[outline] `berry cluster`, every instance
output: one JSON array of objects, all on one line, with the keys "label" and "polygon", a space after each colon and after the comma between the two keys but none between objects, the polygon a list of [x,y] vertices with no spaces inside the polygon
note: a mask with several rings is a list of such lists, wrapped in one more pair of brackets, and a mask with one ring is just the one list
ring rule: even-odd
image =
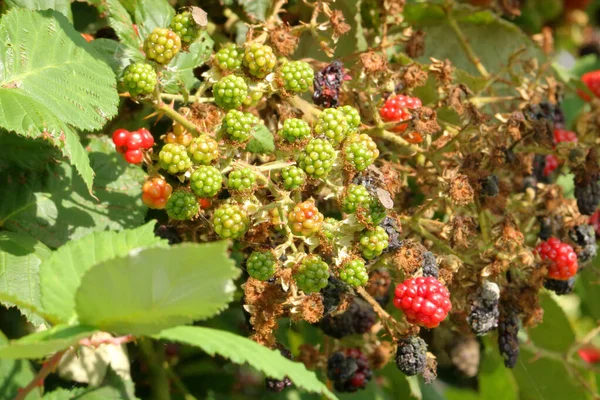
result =
[{"label": "berry cluster", "polygon": [[[385,103],[382,106],[379,111],[381,118],[386,122],[399,122],[411,120],[412,116],[409,110],[414,110],[418,109],[423,105],[419,98],[402,95],[392,95],[386,99]],[[408,127],[408,122],[395,125],[391,130],[400,133],[404,132]]]},{"label": "berry cluster", "polygon": [[123,129],[119,129],[115,130],[112,136],[113,143],[116,147],[117,152],[122,154],[127,162],[133,164],[141,163],[143,159],[143,153],[142,149],[147,150],[151,149],[154,144],[154,139],[151,133],[146,128],[142,128],[133,132]]},{"label": "berry cluster", "polygon": [[548,263],[548,277],[557,280],[568,280],[576,274],[578,269],[577,256],[572,246],[562,242],[553,236],[545,242],[540,243],[536,248],[536,250],[542,259]]},{"label": "berry cluster", "polygon": [[418,278],[410,278],[397,286],[395,292],[394,305],[405,313],[408,321],[428,328],[433,328],[438,326],[446,317],[452,307],[449,299],[450,295],[448,290],[438,279],[431,277],[420,277]]},{"label": "berry cluster", "polygon": [[155,177],[145,182],[142,187],[142,200],[149,208],[158,209],[164,209],[172,193],[172,186],[165,181],[162,177]]},{"label": "berry cluster", "polygon": [[411,336],[399,340],[397,346],[396,359],[395,359],[397,368],[407,376],[412,376],[423,373],[426,367],[426,360],[427,346],[423,339],[419,337]]}]

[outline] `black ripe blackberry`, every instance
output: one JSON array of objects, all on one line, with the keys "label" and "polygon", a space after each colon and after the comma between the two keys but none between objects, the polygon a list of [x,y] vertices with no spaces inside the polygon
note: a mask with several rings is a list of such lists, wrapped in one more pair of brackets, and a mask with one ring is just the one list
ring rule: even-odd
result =
[{"label": "black ripe blackberry", "polygon": [[560,280],[552,279],[548,278],[544,280],[544,287],[549,290],[554,291],[558,295],[563,295],[571,293],[573,290],[575,282],[575,277],[571,277],[570,279],[566,280]]},{"label": "black ripe blackberry", "polygon": [[483,196],[492,197],[496,197],[499,193],[499,181],[497,176],[492,174],[485,178],[481,182],[481,187],[482,185],[481,193]]},{"label": "black ripe blackberry", "polygon": [[392,252],[397,250],[402,247],[402,241],[400,238],[400,229],[398,223],[396,219],[389,216],[386,216],[379,226],[383,228],[387,234],[389,243],[388,247],[384,251],[384,253],[388,252]]},{"label": "black ripe blackberry", "polygon": [[339,351],[332,354],[327,363],[327,376],[334,384],[335,390],[339,392],[355,392],[360,389],[364,389],[372,377],[372,373],[369,367],[367,358],[359,349],[348,349],[343,352]]},{"label": "black ripe blackberry", "polygon": [[427,277],[431,276],[432,277],[438,278],[439,274],[439,271],[435,256],[433,253],[428,251],[423,254],[423,259],[421,264],[423,273],[423,276]]},{"label": "black ripe blackberry", "polygon": [[514,368],[518,359],[519,351],[518,333],[519,329],[519,320],[518,313],[512,308],[508,307],[503,309],[498,322],[498,345],[500,353],[504,358],[504,363],[507,368]]},{"label": "black ripe blackberry", "polygon": [[382,307],[386,306],[390,299],[391,276],[388,270],[384,269],[376,269],[371,272],[369,278],[369,282],[367,283],[366,290]]},{"label": "black ripe blackberry", "polygon": [[546,164],[546,158],[544,155],[536,154],[534,159],[532,176],[535,178],[535,183],[549,183],[549,178],[544,173],[545,168]]},{"label": "black ripe blackberry", "polygon": [[576,226],[569,231],[569,237],[580,247],[576,248],[578,262],[584,263],[595,258],[597,252],[596,235],[593,226],[585,224]]},{"label": "black ripe blackberry", "polygon": [[328,280],[328,285],[320,291],[323,297],[324,310],[324,314],[327,315],[337,310],[338,306],[339,306],[343,296],[347,293],[348,289],[347,285],[339,279],[332,276],[330,276]]},{"label": "black ripe blackberry", "polygon": [[[280,392],[284,390],[284,389],[293,385],[292,381],[286,376],[281,380],[266,377],[265,383],[267,390],[274,392]],[[294,360],[290,350],[282,346],[277,349],[280,351],[280,354],[290,360]]]},{"label": "black ripe blackberry", "polygon": [[592,215],[596,210],[600,202],[600,182],[597,178],[599,177],[595,176],[585,178],[580,180],[576,178],[575,185],[575,192],[574,192],[577,202],[579,212],[584,215]]},{"label": "black ripe blackberry", "polygon": [[500,292],[498,285],[492,282],[485,282],[478,290],[472,303],[470,312],[467,317],[467,321],[476,335],[483,335],[490,331],[498,326],[499,311],[498,307]]},{"label": "black ripe blackberry", "polygon": [[326,108],[333,107],[337,107],[339,103],[339,93],[343,82],[346,76],[343,65],[340,60],[336,60],[315,74],[313,83],[314,87],[313,102],[317,105],[323,106]]},{"label": "black ripe blackberry", "polygon": [[396,355],[396,362],[397,368],[407,376],[411,376],[423,373],[426,367],[426,360],[427,346],[424,340],[417,336],[410,336],[399,340]]},{"label": "black ripe blackberry", "polygon": [[155,236],[168,240],[169,245],[180,244],[183,240],[176,228],[173,226],[161,224],[157,224],[154,229]]},{"label": "black ripe blackberry", "polygon": [[377,316],[374,310],[368,303],[356,297],[344,312],[336,315],[334,314],[325,315],[318,324],[321,330],[327,335],[338,339],[355,334],[363,334],[370,330],[377,320]]}]

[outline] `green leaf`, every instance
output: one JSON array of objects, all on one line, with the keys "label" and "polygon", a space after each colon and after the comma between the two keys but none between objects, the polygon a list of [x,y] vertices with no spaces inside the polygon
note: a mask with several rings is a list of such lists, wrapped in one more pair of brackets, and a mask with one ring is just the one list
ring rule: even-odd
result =
[{"label": "green leaf", "polygon": [[323,383],[317,378],[313,372],[307,370],[303,364],[291,361],[282,356],[279,352],[266,348],[251,340],[226,331],[203,327],[181,326],[165,330],[156,335],[157,339],[179,342],[198,347],[212,356],[219,355],[239,364],[247,363],[253,367],[263,372],[268,376],[277,379],[283,379],[286,375],[292,380],[295,386],[306,390],[324,395],[331,399],[336,399],[335,395],[331,393]]},{"label": "green leaf", "polygon": [[25,233],[36,238],[51,248],[57,248],[68,241],[80,238],[94,231],[111,230],[119,230],[138,226],[143,223],[146,209],[141,200],[141,187],[145,174],[140,167],[128,164],[121,155],[114,151],[114,146],[109,138],[104,136],[100,138],[92,138],[87,147],[90,152],[91,165],[96,173],[95,192],[98,200],[91,197],[83,181],[74,173],[72,168],[65,164],[49,164],[44,171],[24,171],[17,168],[0,172],[0,185],[3,189],[3,194],[0,198],[0,226],[11,231]]},{"label": "green leaf", "polygon": [[123,379],[116,374],[113,370],[109,370],[104,383],[98,387],[76,388],[71,390],[63,389],[58,389],[44,395],[43,400],[131,400],[137,399],[135,396],[135,388],[132,381]]},{"label": "green leaf", "polygon": [[574,174],[570,173],[559,174],[556,180],[556,184],[562,188],[564,197],[566,198],[573,199],[575,198],[574,192],[575,188],[574,179]]},{"label": "green leaf", "polygon": [[172,6],[165,0],[138,0],[136,4],[134,17],[140,31],[140,36],[145,37],[149,35],[155,28],[161,28],[168,27],[175,12]]},{"label": "green leaf", "polygon": [[35,138],[46,137],[68,157],[81,175],[90,191],[93,175],[88,158],[73,128],[92,130],[99,129],[117,112],[118,96],[116,91],[114,75],[107,65],[97,59],[98,55],[73,27],[63,15],[54,11],[35,12],[24,9],[13,9],[2,17],[0,25],[0,127],[24,136]]},{"label": "green leaf", "polygon": [[544,315],[543,322],[535,327],[528,330],[529,336],[536,346],[548,350],[560,352],[566,352],[576,339],[571,325],[564,312],[552,297],[545,293],[540,295],[540,301],[544,311]]},{"label": "green leaf", "polygon": [[63,350],[75,344],[80,340],[90,336],[94,333],[95,329],[90,327],[77,325],[76,326],[58,325],[45,331],[35,333],[16,340],[11,341],[7,344],[0,346],[0,359],[5,358],[11,359],[24,358],[33,359],[42,358],[54,352]]},{"label": "green leaf", "polygon": [[274,139],[273,135],[267,127],[263,124],[259,124],[252,129],[252,137],[246,146],[246,151],[253,153],[266,154],[270,154],[274,152],[275,148]]},{"label": "green leaf", "polygon": [[76,295],[77,312],[81,323],[99,327],[103,330],[124,333],[144,334],[153,333],[169,327],[211,317],[224,309],[233,298],[235,287],[232,281],[240,272],[227,255],[228,241],[199,244],[185,244],[164,249],[160,248],[148,249],[125,257],[119,258],[96,265],[85,274]]},{"label": "green leaf", "polygon": [[254,21],[258,21],[262,22],[265,21],[268,12],[271,4],[271,0],[238,0],[239,5],[241,6],[249,18]]},{"label": "green leaf", "polygon": [[97,51],[99,55],[111,68],[115,74],[120,77],[122,75],[123,71],[129,64],[140,61],[144,61],[144,55],[137,49],[111,39],[101,39],[92,40],[91,44]]},{"label": "green leaf", "polygon": [[22,313],[37,327],[45,321],[35,313],[43,310],[40,296],[40,284],[39,269],[42,262],[51,256],[50,249],[32,237],[22,234],[4,231],[0,231],[0,300],[6,307],[17,306]]},{"label": "green leaf", "polygon": [[49,259],[45,260],[40,269],[40,281],[42,289],[42,302],[46,313],[51,315],[54,323],[70,321],[76,317],[75,308],[75,294],[85,273],[96,264],[119,257],[124,257],[129,253],[140,249],[162,245],[166,246],[167,242],[155,236],[153,231],[156,221],[152,221],[138,228],[119,232],[111,231],[96,232],[75,241],[71,241],[52,253]]},{"label": "green leaf", "polygon": [[120,40],[121,43],[134,48],[138,48],[142,45],[142,41],[134,29],[131,17],[123,5],[117,0],[101,0],[98,9],[102,14],[107,16],[109,24],[115,31]]},{"label": "green leaf", "polygon": [[55,158],[60,158],[60,153],[49,143],[40,138],[33,140],[9,133],[7,131],[0,129],[0,170],[12,167],[12,166],[23,169],[34,170],[42,170],[46,164],[53,162]]},{"label": "green leaf", "polygon": [[170,64],[168,69],[162,74],[162,78],[163,90],[168,93],[176,94],[180,92],[182,87],[189,92],[199,81],[195,78],[193,70],[197,67],[202,65],[211,58],[214,42],[207,32],[202,30],[199,39],[191,45],[188,52],[180,52]]},{"label": "green leaf", "polygon": [[581,298],[582,302],[582,311],[594,320],[600,320],[600,286],[596,272],[600,267],[600,256],[597,256],[593,261],[591,267],[582,270],[578,278],[578,285],[576,286],[577,292]]},{"label": "green leaf", "polygon": [[[26,386],[34,379],[35,375],[31,363],[27,360],[0,360],[0,399],[12,399],[16,397],[20,389]],[[38,390],[32,390],[27,397],[27,400],[36,400],[41,398],[40,391]],[[8,343],[8,340],[1,331],[0,334],[0,346]]]},{"label": "green leaf", "polygon": [[73,18],[71,7],[71,0],[6,0],[6,5],[10,8],[16,7],[21,8],[40,11],[47,10],[54,10],[62,14],[66,17],[72,22]]},{"label": "green leaf", "polygon": [[[507,61],[518,49],[525,48],[524,52],[520,54],[519,59],[539,58],[540,62],[546,58],[540,48],[525,34],[515,25],[503,19],[490,11],[466,5],[453,5],[452,15],[476,55],[490,74],[497,72],[506,66]],[[425,42],[425,53],[417,61],[425,63],[432,57],[442,60],[450,59],[455,66],[474,75],[480,75],[477,69],[467,56],[457,35],[451,27],[443,8],[433,2],[407,4],[404,9],[405,20],[416,29],[421,29],[426,33]]]}]

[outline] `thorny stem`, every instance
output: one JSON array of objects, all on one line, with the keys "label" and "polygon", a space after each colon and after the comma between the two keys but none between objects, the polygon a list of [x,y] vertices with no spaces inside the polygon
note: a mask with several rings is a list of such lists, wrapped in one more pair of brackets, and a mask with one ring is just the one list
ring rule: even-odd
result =
[{"label": "thorny stem", "polygon": [[183,95],[161,93],[160,96],[163,100],[172,100],[181,102],[192,103],[207,103],[214,102],[214,97],[199,97],[195,95],[187,96],[187,100]]},{"label": "thorny stem", "polygon": [[460,28],[452,13],[452,9],[446,9],[447,20],[449,25],[456,35],[462,47],[470,61],[473,63],[481,75],[485,78],[489,78],[490,75],[479,59],[469,43],[468,40]]},{"label": "thorny stem", "polygon": [[171,398],[168,378],[166,369],[164,367],[164,353],[162,350],[157,352],[151,339],[143,338],[137,343],[148,364],[151,377],[152,394],[153,400],[170,400]]},{"label": "thorny stem", "polygon": [[393,325],[397,327],[399,323],[388,313],[384,310],[378,302],[362,287],[359,287],[355,289],[359,295],[373,307],[374,310],[382,321],[384,326],[392,338],[395,338],[398,333],[403,333],[398,331],[396,332],[392,330],[388,324]]},{"label": "thorny stem", "polygon": [[156,110],[165,114],[170,118],[175,121],[181,124],[188,131],[199,135],[200,133],[195,125],[185,117],[176,111],[170,106],[163,103],[159,103],[161,104],[155,105]]},{"label": "thorny stem", "polygon": [[25,400],[31,391],[38,387],[43,386],[45,378],[54,371],[60,361],[66,350],[55,353],[49,360],[45,362],[40,370],[37,374],[32,380],[25,388],[19,389],[17,396],[16,395],[15,400]]},{"label": "thorny stem", "polygon": [[400,136],[389,131],[382,129],[375,129],[371,131],[375,137],[376,136],[393,143],[399,146],[404,147],[410,149],[414,153],[421,153],[425,151],[425,150],[419,147],[408,142]]}]

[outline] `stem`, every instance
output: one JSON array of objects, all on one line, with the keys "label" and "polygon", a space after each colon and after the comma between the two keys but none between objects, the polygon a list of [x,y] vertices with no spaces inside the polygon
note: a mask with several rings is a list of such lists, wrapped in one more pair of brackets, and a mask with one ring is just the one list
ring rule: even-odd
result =
[{"label": "stem", "polygon": [[391,142],[399,146],[404,147],[409,149],[415,153],[421,153],[425,150],[421,148],[408,142],[400,136],[389,131],[382,129],[377,128],[369,132],[371,132],[375,136],[381,137],[383,139]]},{"label": "stem", "polygon": [[66,350],[64,350],[53,355],[49,360],[45,362],[40,370],[37,374],[28,385],[24,388],[19,390],[15,400],[25,400],[29,393],[36,388],[42,386],[46,377],[51,373],[52,373],[60,361]]},{"label": "stem", "polygon": [[490,76],[488,72],[481,62],[472,48],[469,43],[467,39],[454,18],[450,9],[446,9],[446,13],[448,22],[451,28],[454,32],[459,40],[460,43],[468,58],[475,66],[481,75],[485,78],[489,78]]},{"label": "stem", "polygon": [[179,123],[187,130],[192,133],[199,135],[200,133],[194,124],[185,117],[179,113],[169,106],[163,103],[154,106],[158,111],[163,113],[173,120]]},{"label": "stem", "polygon": [[164,365],[164,351],[156,351],[154,344],[151,339],[145,338],[141,338],[138,345],[148,364],[151,377],[152,397],[155,400],[171,400],[168,375]]},{"label": "stem", "polygon": [[205,103],[214,102],[214,98],[212,97],[199,97],[195,95],[189,96],[187,98],[187,102],[183,95],[171,94],[161,93],[160,96],[163,100],[172,100],[181,102],[192,103],[196,102],[199,103]]},{"label": "stem", "polygon": [[590,343],[596,336],[600,334],[600,325],[599,325],[586,334],[582,340],[575,343],[571,346],[567,353],[567,358],[571,358],[577,350],[578,350],[582,347]]},{"label": "stem", "polygon": [[167,374],[171,380],[177,388],[183,395],[184,400],[197,400],[197,398],[191,394],[191,393],[184,384],[180,378],[171,367],[167,367],[166,370]]}]

